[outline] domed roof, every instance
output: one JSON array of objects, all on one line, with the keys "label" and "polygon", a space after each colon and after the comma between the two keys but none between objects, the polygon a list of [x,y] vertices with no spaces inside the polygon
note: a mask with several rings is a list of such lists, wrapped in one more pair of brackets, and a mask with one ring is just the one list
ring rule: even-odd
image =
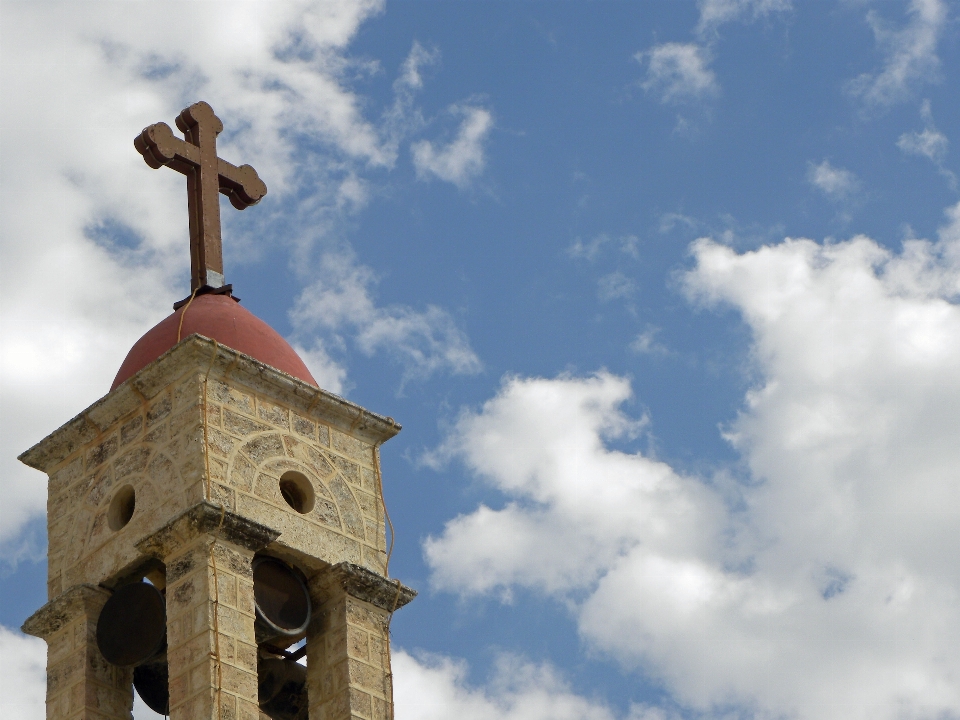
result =
[{"label": "domed roof", "polygon": [[205,294],[196,296],[190,304],[182,307],[156,325],[135,343],[127,355],[114,380],[111,391],[177,344],[179,340],[196,333],[205,336],[316,387],[320,387],[301,359],[289,344],[271,327],[244,308],[232,297],[222,294]]}]

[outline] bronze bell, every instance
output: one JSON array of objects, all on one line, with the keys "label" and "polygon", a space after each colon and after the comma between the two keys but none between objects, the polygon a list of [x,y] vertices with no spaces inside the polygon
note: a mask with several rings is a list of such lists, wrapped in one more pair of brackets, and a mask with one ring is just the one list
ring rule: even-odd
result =
[{"label": "bronze bell", "polygon": [[308,720],[308,699],[306,687],[306,667],[292,659],[276,657],[264,657],[258,657],[258,700],[261,711],[274,720]]},{"label": "bronze bell", "polygon": [[169,714],[169,693],[167,679],[165,602],[162,593],[152,584],[145,582],[134,582],[119,587],[107,601],[101,611],[97,623],[97,645],[104,658],[111,664],[134,668],[134,686],[144,703],[158,714]]},{"label": "bronze bell", "polygon": [[279,559],[267,556],[254,558],[253,565],[254,595],[256,608],[256,641],[258,645],[268,644],[280,648],[286,648],[304,637],[311,618],[311,604],[305,581],[297,571]]}]

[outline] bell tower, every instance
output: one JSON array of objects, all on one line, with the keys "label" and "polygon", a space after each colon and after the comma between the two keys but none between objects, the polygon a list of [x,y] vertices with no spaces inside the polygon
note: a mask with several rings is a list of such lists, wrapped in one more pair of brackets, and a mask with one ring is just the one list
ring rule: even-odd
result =
[{"label": "bell tower", "polygon": [[135,690],[152,709],[175,720],[387,720],[393,717],[389,625],[393,612],[414,598],[415,592],[389,577],[379,446],[401,430],[397,423],[319,388],[305,365],[281,336],[242,307],[223,280],[217,193],[226,194],[239,210],[258,201],[267,191],[252,167],[231,165],[216,156],[215,138],[222,126],[207,103],[196,103],[177,118],[186,140],[181,140],[163,123],[146,128],[134,144],[151,167],[166,165],[188,176],[194,292],[132,347],[109,393],[19,457],[23,462],[48,474],[48,602],[26,621],[22,630],[47,641],[47,720],[129,720]]}]

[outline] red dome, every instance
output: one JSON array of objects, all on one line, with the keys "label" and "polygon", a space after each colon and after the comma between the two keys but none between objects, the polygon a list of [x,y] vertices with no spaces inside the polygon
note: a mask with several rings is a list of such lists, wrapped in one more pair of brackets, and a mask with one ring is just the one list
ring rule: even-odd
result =
[{"label": "red dome", "polygon": [[197,295],[187,309],[185,305],[163,320],[138,340],[128,353],[115,378],[111,391],[178,343],[178,330],[182,313],[186,311],[180,333],[180,340],[194,334],[203,335],[314,386],[319,387],[304,363],[290,345],[274,330],[227,295],[217,294]]}]

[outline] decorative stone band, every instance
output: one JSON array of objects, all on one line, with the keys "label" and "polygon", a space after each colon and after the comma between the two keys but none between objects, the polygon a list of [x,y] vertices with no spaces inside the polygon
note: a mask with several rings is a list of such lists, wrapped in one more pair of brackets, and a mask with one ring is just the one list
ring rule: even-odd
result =
[{"label": "decorative stone band", "polygon": [[154,533],[144,538],[136,543],[137,549],[145,555],[163,560],[180,547],[191,542],[200,534],[217,534],[221,540],[254,552],[261,550],[279,537],[278,531],[205,501],[195,505],[174,518]]},{"label": "decorative stone band", "polygon": [[208,368],[215,377],[229,376],[254,390],[260,390],[270,397],[306,415],[324,422],[375,445],[379,445],[397,434],[402,427],[392,419],[377,414],[334,394],[310,385],[244,354],[197,334],[188,337],[34,446],[19,456],[20,460],[29,466],[45,472],[52,470],[78,449],[94,440],[123,417],[133,412],[191,371],[206,376]]},{"label": "decorative stone band", "polygon": [[349,596],[369,603],[387,612],[391,612],[409,603],[417,596],[417,592],[395,580],[391,580],[356,564],[343,562],[332,567],[312,580],[311,587],[314,591],[325,594],[334,594],[330,591],[338,590]]},{"label": "decorative stone band", "polygon": [[28,618],[20,629],[25,633],[45,640],[72,622],[83,616],[90,618],[96,618],[111,593],[107,590],[90,584],[75,585],[47,603]]}]

